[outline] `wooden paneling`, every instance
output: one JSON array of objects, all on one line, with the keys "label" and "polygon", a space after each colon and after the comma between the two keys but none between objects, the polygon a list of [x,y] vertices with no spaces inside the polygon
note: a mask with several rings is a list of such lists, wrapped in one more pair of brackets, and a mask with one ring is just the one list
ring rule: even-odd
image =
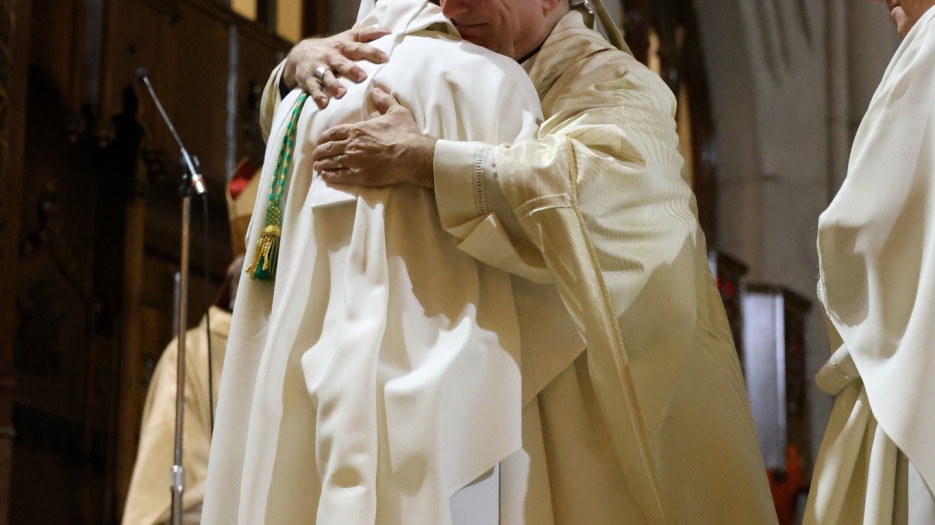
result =
[{"label": "wooden paneling", "polygon": [[112,23],[113,32],[108,40],[105,85],[109,86],[103,108],[105,114],[119,113],[124,86],[130,86],[137,90],[139,101],[139,120],[144,130],[143,150],[164,150],[174,159],[178,154],[178,148],[147,93],[137,80],[136,72],[139,67],[147,67],[154,88],[183,141],[190,150],[199,156],[205,177],[223,181],[225,143],[227,46],[227,25],[213,18],[203,10],[182,2],[175,3],[172,9],[158,10],[141,1],[126,1],[114,4],[108,16],[111,21],[119,20],[121,24]]},{"label": "wooden paneling", "polygon": [[248,156],[253,166],[261,166],[266,147],[259,126],[259,113],[260,97],[271,70],[284,56],[286,48],[263,45],[257,45],[255,35],[248,29],[242,29],[238,34],[239,41],[238,45],[239,53],[237,80],[237,143],[234,157],[238,160]]},{"label": "wooden paneling", "polygon": [[18,247],[21,206],[20,198],[23,176],[23,166],[27,64],[29,52],[31,0],[2,0],[0,4],[0,525],[9,523],[14,428],[12,422],[13,398],[15,390],[13,346],[16,328],[16,288],[18,263]]},{"label": "wooden paneling", "polygon": [[[334,33],[347,28],[336,28],[332,30],[331,23],[332,1],[317,1],[306,4],[306,9],[303,13],[303,37],[327,35]],[[356,9],[356,7],[347,6],[347,9]]]},{"label": "wooden paneling", "polygon": [[[14,418],[17,434],[14,452],[11,518],[14,523],[31,522],[34,515],[50,517],[48,523],[62,523],[66,513],[54,518],[47,502],[57,496],[75,499],[83,504],[69,510],[83,522],[97,522],[103,502],[103,482],[107,454],[95,456],[95,448],[106,451],[108,398],[112,398],[107,380],[107,341],[97,341],[94,335],[97,323],[108,318],[107,312],[113,305],[96,297],[94,277],[97,234],[98,174],[96,152],[84,144],[70,141],[65,124],[66,101],[54,77],[37,67],[30,67],[25,152],[27,177],[23,176],[16,291],[16,327],[13,351],[17,384]],[[49,493],[57,480],[70,486],[68,494]],[[40,498],[30,498],[21,491],[33,486],[43,487]],[[35,463],[21,459],[44,455],[48,459]],[[37,469],[46,463],[58,465],[55,469]]]},{"label": "wooden paneling", "polygon": [[46,74],[50,76],[61,91],[65,111],[69,116],[79,112],[80,98],[81,59],[84,15],[83,3],[79,0],[31,0],[31,9],[34,21],[41,20],[41,23],[34,23],[30,38],[29,61],[40,66]]},{"label": "wooden paneling", "polygon": [[232,10],[233,10],[240,15],[250,20],[256,20],[257,16],[257,0],[230,0]]},{"label": "wooden paneling", "polygon": [[[148,67],[155,88],[186,145],[198,156],[209,187],[210,230],[205,235],[200,199],[193,200],[190,325],[201,317],[204,289],[213,293],[231,256],[223,191],[228,159],[249,156],[258,164],[264,148],[257,128],[258,90],[288,44],[262,27],[232,13],[224,0],[16,0],[27,9],[22,49],[19,121],[27,124],[13,137],[25,142],[25,165],[11,170],[0,162],[0,234],[4,235],[0,252],[0,306],[10,314],[0,322],[0,363],[0,417],[6,413],[2,395],[9,387],[2,374],[7,359],[19,383],[13,417],[18,433],[13,459],[12,518],[13,523],[118,523],[136,451],[140,413],[151,368],[172,335],[172,275],[178,267],[179,212],[177,146],[136,75],[138,67]],[[3,423],[0,419],[0,474],[10,461],[2,452]],[[208,282],[202,277],[204,248],[210,253]],[[0,17],[0,37],[8,37]],[[236,130],[228,141],[230,122]]]},{"label": "wooden paneling", "polygon": [[302,34],[303,26],[303,4],[309,4],[301,0],[277,0],[277,33],[284,38],[292,42],[298,42],[304,35]]}]

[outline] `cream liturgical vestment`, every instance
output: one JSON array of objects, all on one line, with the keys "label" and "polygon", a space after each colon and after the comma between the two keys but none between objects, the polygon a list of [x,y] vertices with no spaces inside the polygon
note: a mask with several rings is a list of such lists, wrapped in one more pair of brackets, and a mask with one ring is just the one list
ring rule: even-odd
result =
[{"label": "cream liturgical vestment", "polygon": [[[436,192],[444,226],[462,240],[461,248],[479,259],[532,280],[553,281],[588,350],[540,391],[524,413],[524,449],[530,462],[526,521],[528,525],[641,523],[728,524],[775,523],[776,519],[757,443],[738,360],[719,295],[711,275],[691,189],[683,178],[674,118],[675,98],[658,76],[587,28],[581,11],[572,11],[560,21],[537,54],[524,64],[540,96],[545,119],[534,140],[496,147],[440,141],[436,148]],[[458,186],[478,176],[487,199],[466,199]],[[523,342],[524,392],[527,378],[525,365],[535,359],[535,349]],[[536,325],[537,318],[521,306],[518,313],[521,325]],[[511,236],[502,236],[490,216],[500,218]],[[505,487],[510,489],[511,461],[504,462]]]},{"label": "cream liturgical vestment", "polygon": [[[144,407],[138,451],[123,517],[124,525],[152,525],[170,522],[171,496],[169,488],[169,473],[172,466],[175,435],[177,352],[177,341],[173,340],[163,352],[154,371]],[[206,321],[204,316],[199,326],[188,331],[186,345],[185,421],[183,433],[183,465],[186,471],[186,485],[183,497],[183,524],[199,524],[211,438],[211,409],[208,392],[208,351]],[[214,391],[217,392],[232,315],[222,309],[212,306],[209,310],[211,330],[211,355],[213,366]]]},{"label": "cream liturgical vestment", "polygon": [[856,135],[845,183],[819,221],[818,247],[820,259],[819,297],[828,317],[834,353],[817,378],[820,387],[837,397],[818,457],[804,522],[819,524],[935,523],[935,503],[931,494],[935,483],[935,192],[935,9],[929,9],[905,38],[889,66]]},{"label": "cream liturgical vestment", "polygon": [[[412,186],[386,188],[328,187],[312,170],[311,152],[320,133],[333,125],[363,120],[375,112],[368,93],[375,83],[391,91],[412,111],[423,132],[448,139],[508,142],[532,136],[539,111],[536,92],[518,63],[463,41],[436,5],[421,0],[382,1],[362,23],[390,29],[393,33],[372,43],[390,55],[387,64],[361,63],[369,78],[362,84],[347,83],[348,93],[321,110],[307,103],[298,122],[294,163],[284,197],[282,238],[275,282],[244,279],[238,289],[212,447],[204,512],[204,524],[441,525],[451,524],[450,497],[521,447],[521,395],[519,333],[509,275],[473,259],[458,248],[456,238],[442,230],[433,192]],[[269,128],[269,146],[260,186],[267,189],[298,91],[284,98]],[[268,199],[260,196],[249,233],[247,261],[253,261]]]}]

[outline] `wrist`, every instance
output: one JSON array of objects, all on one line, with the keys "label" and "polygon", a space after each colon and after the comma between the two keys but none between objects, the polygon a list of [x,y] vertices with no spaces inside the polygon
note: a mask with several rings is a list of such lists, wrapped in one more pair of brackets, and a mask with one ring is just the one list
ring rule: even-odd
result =
[{"label": "wrist", "polygon": [[413,155],[414,153],[414,161],[413,165],[417,167],[415,171],[416,185],[430,189],[434,189],[434,156],[437,139],[427,135],[420,135],[420,139],[414,142]]},{"label": "wrist", "polygon": [[297,86],[296,77],[296,69],[294,63],[290,62],[289,58],[287,57],[280,80],[281,89],[284,88],[289,92]]}]

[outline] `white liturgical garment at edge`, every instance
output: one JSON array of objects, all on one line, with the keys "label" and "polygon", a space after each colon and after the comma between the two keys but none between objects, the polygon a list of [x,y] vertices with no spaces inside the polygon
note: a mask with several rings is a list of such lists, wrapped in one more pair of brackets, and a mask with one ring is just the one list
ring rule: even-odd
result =
[{"label": "white liturgical garment at edge", "polygon": [[899,47],[867,111],[854,142],[847,178],[838,194],[819,220],[820,298],[833,325],[850,354],[865,385],[873,412],[882,427],[914,464],[930,487],[935,486],[935,289],[935,139],[935,9],[928,10]]},{"label": "white liturgical garment at edge", "polygon": [[904,454],[914,470],[910,479],[910,524],[913,519],[912,477],[920,477],[929,488],[918,491],[932,509],[932,490],[935,485],[935,302],[935,70],[935,9],[929,9],[904,39],[890,63],[855,136],[846,181],[819,221],[818,244],[820,271],[818,294],[828,316],[833,356],[818,375],[818,386],[838,397],[818,456],[805,523],[824,523],[854,521],[883,524],[902,521],[892,517],[905,498],[905,489],[899,490],[898,454]]},{"label": "white liturgical garment at edge", "polygon": [[[460,40],[438,7],[423,0],[383,1],[364,22],[390,28],[394,33],[372,43],[391,56],[386,64],[361,63],[369,79],[360,85],[346,82],[347,94],[320,111],[309,101],[299,120],[295,157],[284,198],[281,249],[275,282],[243,281],[235,307],[208,473],[204,524],[317,523],[321,525],[450,524],[450,496],[521,447],[521,394],[519,336],[510,276],[475,260],[457,248],[457,239],[442,230],[433,192],[411,186],[372,189],[328,187],[313,173],[311,155],[317,135],[333,125],[366,119],[375,111],[368,94],[375,83],[392,92],[414,115],[423,132],[447,139],[502,143],[532,137],[539,113],[538,98],[524,71],[512,60]],[[257,205],[248,235],[248,262],[253,259],[268,200],[262,196],[270,184],[288,118],[299,93],[293,92],[282,101],[271,127]]]}]

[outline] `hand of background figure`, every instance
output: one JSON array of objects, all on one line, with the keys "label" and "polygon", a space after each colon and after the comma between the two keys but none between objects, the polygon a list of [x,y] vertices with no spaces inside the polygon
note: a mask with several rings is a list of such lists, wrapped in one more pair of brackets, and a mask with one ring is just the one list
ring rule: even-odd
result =
[{"label": "hand of background figure", "polygon": [[[342,98],[347,91],[335,77],[342,76],[359,83],[367,78],[366,73],[353,61],[366,60],[376,63],[383,63],[388,59],[384,52],[365,43],[389,34],[387,30],[376,28],[350,29],[327,38],[312,38],[303,40],[294,46],[287,55],[282,79],[287,88],[292,89],[297,86],[309,93],[319,108],[324,108],[331,97]],[[321,81],[314,75],[317,67],[323,67],[327,70]]]},{"label": "hand of background figure", "polygon": [[406,183],[430,189],[434,187],[433,162],[436,139],[422,134],[411,112],[399,104],[393,96],[379,88],[374,88],[372,98],[380,116],[359,123],[336,126],[322,133],[313,154],[313,167],[327,183],[369,186],[387,186]]}]

